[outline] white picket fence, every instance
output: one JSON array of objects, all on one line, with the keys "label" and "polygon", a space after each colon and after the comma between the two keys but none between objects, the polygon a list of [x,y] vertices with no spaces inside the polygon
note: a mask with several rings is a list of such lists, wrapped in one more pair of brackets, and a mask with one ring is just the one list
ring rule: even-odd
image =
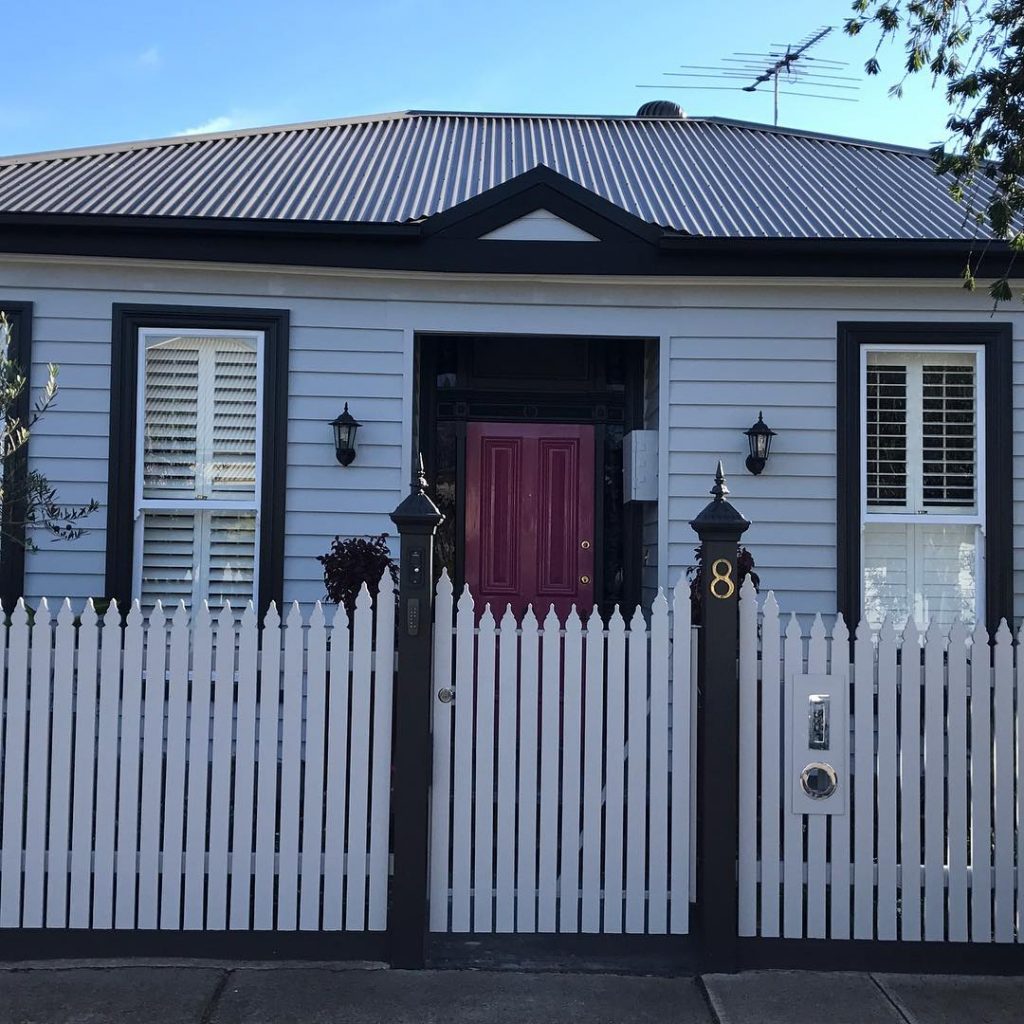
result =
[{"label": "white picket fence", "polygon": [[[434,636],[433,787],[430,866],[430,929],[437,932],[685,933],[688,929],[691,853],[691,727],[695,699],[688,585],[682,579],[674,591],[673,611],[660,591],[647,620],[638,608],[628,627],[617,609],[605,626],[596,607],[584,624],[574,608],[563,625],[551,609],[540,628],[531,609],[519,624],[508,608],[497,624],[488,605],[478,619],[468,587],[459,598],[453,624],[453,587],[445,575],[438,585]],[[443,687],[455,691],[452,703],[441,703],[436,694]]]},{"label": "white picket fence", "polygon": [[380,930],[386,927],[394,638],[394,603],[390,574],[384,574],[376,617],[366,587],[358,597],[352,630],[342,607],[329,625],[319,604],[306,622],[295,604],[283,625],[272,605],[260,629],[251,604],[239,618],[227,605],[214,618],[204,606],[191,622],[182,606],[168,619],[159,604],[146,621],[135,603],[123,624],[114,604],[100,622],[90,602],[78,622],[65,601],[54,623],[45,600],[31,620],[22,602],[0,632],[3,663],[2,832],[0,836],[0,924],[2,928]]},{"label": "white picket fence", "polygon": [[[991,643],[983,625],[970,632],[960,623],[945,631],[933,625],[923,636],[911,621],[900,638],[888,622],[876,633],[863,621],[857,628],[851,663],[848,629],[839,616],[829,638],[819,614],[806,641],[795,616],[789,617],[782,637],[779,609],[771,592],[761,604],[749,583],[741,594],[739,931],[748,936],[970,942],[1012,942],[1024,939],[1024,787],[1015,768],[1024,754],[1024,656],[1004,620]],[[793,767],[784,694],[788,678],[804,673],[833,675],[849,692],[851,756],[844,815],[795,814],[790,807]]]}]

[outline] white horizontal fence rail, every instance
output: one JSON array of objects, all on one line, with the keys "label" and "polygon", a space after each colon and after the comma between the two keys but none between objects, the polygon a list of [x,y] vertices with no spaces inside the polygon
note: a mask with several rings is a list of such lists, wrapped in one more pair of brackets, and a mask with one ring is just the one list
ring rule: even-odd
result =
[{"label": "white horizontal fence rail", "polygon": [[205,604],[191,621],[182,605],[168,619],[159,603],[146,621],[135,603],[123,623],[115,603],[100,621],[90,602],[78,620],[65,600],[54,623],[45,600],[31,617],[21,601],[0,633],[4,650],[0,858],[0,928],[382,931],[386,926],[395,599],[390,574],[384,573],[375,612],[364,584],[351,623],[343,607],[327,622],[318,603],[307,620],[293,604],[284,623],[272,604],[260,629],[251,603],[239,617],[227,604],[213,616]]},{"label": "white horizontal fence rail", "polygon": [[[900,637],[888,621],[875,633],[866,622],[859,623],[852,648],[841,615],[829,635],[819,614],[806,638],[793,614],[783,623],[771,592],[761,604],[749,583],[741,593],[740,638],[741,695],[740,787],[754,795],[741,805],[739,873],[739,931],[746,936],[988,943],[1024,941],[1024,787],[1015,768],[1024,751],[1024,658],[1004,620],[992,640],[982,624],[970,632],[959,622],[946,631],[933,625],[924,634],[910,621]],[[845,814],[794,814],[790,804],[794,770],[785,697],[787,679],[804,673],[828,675],[849,693],[849,774],[838,783],[845,788]]]},{"label": "white horizontal fence rail", "polygon": [[[488,605],[479,615],[467,587],[453,610],[453,587],[445,574],[437,587],[434,640],[433,769],[430,871],[430,930],[440,932],[686,933],[689,926],[691,834],[691,639],[689,587],[682,580],[675,590],[672,611],[660,591],[647,620],[639,608],[627,624],[616,609],[606,626],[596,607],[583,622],[574,608],[562,624],[552,609],[540,626],[531,608],[519,623],[508,608],[497,623]],[[443,687],[455,691],[452,703],[441,703],[436,694]]]}]

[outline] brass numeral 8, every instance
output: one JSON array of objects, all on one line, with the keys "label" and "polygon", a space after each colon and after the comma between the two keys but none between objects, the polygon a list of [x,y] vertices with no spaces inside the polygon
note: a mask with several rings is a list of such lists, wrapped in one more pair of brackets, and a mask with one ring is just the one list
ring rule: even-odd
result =
[{"label": "brass numeral 8", "polygon": [[729,599],[735,592],[735,585],[732,578],[733,565],[728,559],[721,558],[714,561],[711,567],[712,579],[709,586],[710,594],[717,599]]}]

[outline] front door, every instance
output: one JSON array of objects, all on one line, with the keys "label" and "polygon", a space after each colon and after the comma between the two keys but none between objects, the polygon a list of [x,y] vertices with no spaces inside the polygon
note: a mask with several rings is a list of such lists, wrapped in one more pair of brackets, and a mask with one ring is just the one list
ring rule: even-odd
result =
[{"label": "front door", "polygon": [[538,618],[543,619],[552,604],[562,621],[574,604],[582,616],[588,614],[594,603],[595,527],[595,438],[593,425],[470,422],[467,427],[465,501],[465,578],[480,610],[487,601],[498,618],[509,603],[518,618],[531,603]]}]

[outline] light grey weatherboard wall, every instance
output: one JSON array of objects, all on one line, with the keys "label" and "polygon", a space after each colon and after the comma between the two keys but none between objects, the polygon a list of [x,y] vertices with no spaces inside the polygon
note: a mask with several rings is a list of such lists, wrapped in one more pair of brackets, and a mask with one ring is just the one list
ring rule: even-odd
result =
[{"label": "light grey weatherboard wall", "polygon": [[[321,569],[315,560],[335,534],[370,534],[390,529],[388,515],[407,488],[412,422],[412,342],[415,331],[569,334],[659,338],[668,362],[658,406],[668,473],[659,510],[658,582],[671,586],[692,560],[693,534],[688,522],[705,503],[716,460],[723,457],[734,502],[754,523],[746,536],[764,585],[775,590],[784,609],[806,614],[835,608],[836,323],[843,320],[991,322],[988,299],[962,291],[955,283],[762,281],[556,282],[419,275],[399,277],[268,269],[4,258],[0,263],[0,298],[34,302],[35,330],[33,385],[41,384],[49,359],[61,364],[62,391],[57,406],[38,427],[31,444],[31,463],[46,473],[68,502],[106,497],[110,314],[114,302],[289,308],[292,319],[284,598],[311,601],[322,595]],[[82,599],[103,593],[105,512],[92,518],[93,531],[72,545],[42,543],[27,559],[26,596]],[[1024,343],[1017,340],[1014,363],[1014,549],[1024,548]],[[348,470],[336,466],[327,422],[347,399],[363,424],[357,460]],[[761,408],[777,436],[767,471],[755,478],[744,469],[747,429]],[[1024,615],[1024,557],[1017,556],[1014,575],[1017,617]],[[1016,338],[1024,338],[1024,313],[1011,305],[996,318],[1013,321]]]}]

